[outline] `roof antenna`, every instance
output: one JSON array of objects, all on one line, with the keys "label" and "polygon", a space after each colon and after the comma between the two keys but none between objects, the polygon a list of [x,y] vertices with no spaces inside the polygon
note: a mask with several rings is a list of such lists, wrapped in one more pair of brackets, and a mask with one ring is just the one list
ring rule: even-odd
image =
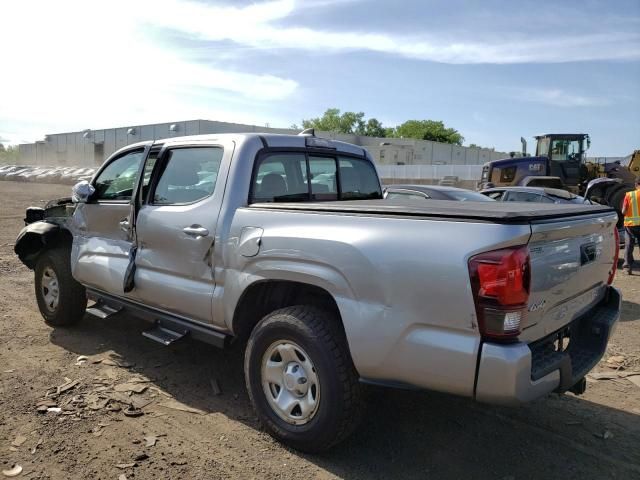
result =
[{"label": "roof antenna", "polygon": [[313,128],[309,128],[305,129],[298,134],[300,136],[310,136],[315,137],[315,129]]}]

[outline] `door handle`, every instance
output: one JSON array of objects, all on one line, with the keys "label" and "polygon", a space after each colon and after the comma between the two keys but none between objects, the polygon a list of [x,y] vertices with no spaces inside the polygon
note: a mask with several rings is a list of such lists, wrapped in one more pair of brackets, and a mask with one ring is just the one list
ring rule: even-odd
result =
[{"label": "door handle", "polygon": [[128,217],[126,217],[119,222],[120,229],[124,231],[124,232],[128,232],[129,230],[130,225]]},{"label": "door handle", "polygon": [[188,235],[191,236],[198,238],[199,237],[204,237],[209,235],[209,233],[208,229],[198,225],[191,225],[193,226],[183,228],[183,232]]}]

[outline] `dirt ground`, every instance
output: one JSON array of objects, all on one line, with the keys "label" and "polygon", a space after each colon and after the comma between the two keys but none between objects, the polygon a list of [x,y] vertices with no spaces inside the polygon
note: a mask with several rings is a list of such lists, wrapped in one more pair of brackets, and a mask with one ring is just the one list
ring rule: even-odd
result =
[{"label": "dirt ground", "polygon": [[[24,470],[17,478],[84,479],[201,479],[244,478],[269,479],[469,478],[484,479],[568,478],[640,478],[640,388],[627,378],[591,379],[585,395],[554,395],[521,408],[498,408],[443,394],[369,388],[369,411],[363,426],[345,443],[323,455],[304,455],[281,446],[260,430],[244,388],[240,348],[223,351],[191,341],[167,349],[140,336],[145,324],[121,314],[103,321],[88,315],[78,327],[52,329],[43,324],[34,299],[32,273],[13,255],[13,243],[22,224],[25,207],[68,194],[69,186],[0,182],[0,470],[19,463]],[[596,372],[640,371],[640,276],[619,275],[615,283],[624,293],[624,311],[608,351]],[[142,417],[124,416],[127,403],[145,404]],[[48,406],[61,408],[60,413],[46,412]],[[69,389],[56,395],[56,385]],[[126,389],[145,390],[130,395]],[[86,356],[89,360],[77,362],[79,356]],[[217,396],[212,381],[221,389]]]}]

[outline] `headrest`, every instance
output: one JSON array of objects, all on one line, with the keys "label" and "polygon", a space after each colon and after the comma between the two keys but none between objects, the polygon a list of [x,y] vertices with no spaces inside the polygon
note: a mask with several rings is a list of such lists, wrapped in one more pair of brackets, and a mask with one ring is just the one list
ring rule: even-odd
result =
[{"label": "headrest", "polygon": [[283,195],[287,193],[287,188],[286,183],[282,176],[276,173],[269,173],[262,178],[260,189],[260,196],[265,197],[275,197]]}]

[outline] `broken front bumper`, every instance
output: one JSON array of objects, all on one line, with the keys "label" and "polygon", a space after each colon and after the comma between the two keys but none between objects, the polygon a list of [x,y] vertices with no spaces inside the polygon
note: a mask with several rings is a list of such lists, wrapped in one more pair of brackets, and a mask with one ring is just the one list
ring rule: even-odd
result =
[{"label": "broken front bumper", "polygon": [[618,290],[610,286],[604,300],[589,311],[561,329],[531,344],[518,343],[507,345],[488,343],[482,344],[475,393],[475,398],[480,401],[492,403],[513,405],[530,401],[554,391],[559,392],[567,391],[583,379],[602,357],[620,315],[621,305],[621,296]]}]

